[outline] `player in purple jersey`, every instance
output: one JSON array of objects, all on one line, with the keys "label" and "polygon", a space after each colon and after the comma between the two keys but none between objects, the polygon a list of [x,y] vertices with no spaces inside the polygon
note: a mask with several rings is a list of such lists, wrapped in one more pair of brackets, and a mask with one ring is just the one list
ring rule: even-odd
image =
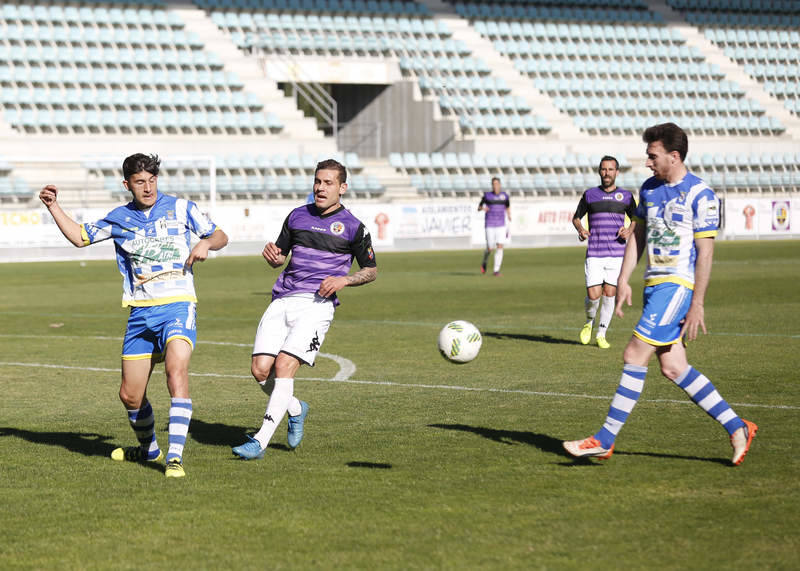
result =
[{"label": "player in purple jersey", "polygon": [[[619,170],[619,163],[614,157],[606,155],[601,159],[598,172],[601,180],[600,186],[587,189],[583,194],[573,218],[573,224],[581,241],[589,240],[585,262],[585,280],[587,293],[584,304],[587,320],[579,335],[581,343],[585,345],[590,341],[594,322],[599,306],[600,312],[596,338],[597,345],[604,350],[611,346],[606,339],[606,333],[613,315],[617,281],[625,248],[625,243],[630,234],[630,228],[625,226],[625,215],[631,220],[636,205],[630,191],[617,187],[615,183]],[[583,227],[581,219],[588,214],[588,229]]]},{"label": "player in purple jersey", "polygon": [[647,266],[645,272],[644,305],[640,319],[623,354],[623,372],[603,426],[597,433],[582,440],[565,441],[562,446],[573,456],[607,459],[613,454],[616,438],[642,393],[649,359],[656,353],[662,374],[685,391],[692,400],[728,432],[733,450],[732,465],[739,465],[747,453],[758,428],[754,423],[740,418],[718,392],[710,380],[688,363],[685,342],[696,339],[699,329],[706,333],[704,318],[704,298],[710,280],[714,243],[719,223],[719,202],[713,191],[700,179],[688,171],[684,163],[688,148],[688,139],[684,131],[672,122],[646,128],[642,138],[647,144],[647,166],[655,175],[642,184],[637,208],[632,221],[633,230],[628,240],[618,281],[616,312],[622,318],[624,304],[631,305],[632,292],[629,279],[643,252],[647,250]]},{"label": "player in purple jersey", "polygon": [[[294,378],[301,364],[313,365],[334,316],[334,307],[338,305],[337,292],[346,286],[357,286],[374,281],[377,276],[377,266],[370,236],[365,226],[339,202],[347,187],[345,166],[329,158],[317,164],[313,185],[314,202],[294,209],[286,219],[276,242],[267,244],[261,254],[272,268],[278,268],[289,262],[274,284],[271,302],[258,325],[251,361],[251,373],[269,398],[260,430],[243,444],[232,449],[234,454],[244,459],[261,459],[283,416],[288,413],[288,444],[293,449],[300,445],[304,432],[304,424],[309,408],[308,404],[294,397]],[[348,276],[354,257],[361,268]]]},{"label": "player in purple jersey", "polygon": [[[113,238],[120,272],[123,278],[123,306],[131,308],[122,350],[120,398],[127,411],[128,419],[140,446],[115,448],[110,455],[116,461],[156,462],[165,457],[156,440],[153,409],[147,397],[147,388],[154,365],[163,361],[165,365],[166,382],[171,398],[168,427],[169,437],[165,473],[168,478],[185,477],[182,458],[192,412],[192,403],[189,393],[188,367],[196,339],[196,300],[192,264],[208,259],[210,250],[219,250],[227,244],[227,235],[203,214],[195,203],[161,193],[157,186],[160,162],[156,155],[133,154],[125,159],[122,166],[124,187],[132,193],[132,202],[114,209],[97,222],[78,224],[62,210],[57,200],[57,188],[52,185],[45,186],[39,195],[62,233],[75,246],[82,247]],[[190,233],[201,239],[191,247]]]},{"label": "player in purple jersey", "polygon": [[506,219],[511,223],[510,202],[508,194],[502,191],[499,178],[493,177],[491,181],[492,191],[484,193],[478,206],[478,211],[485,211],[486,248],[481,266],[481,274],[485,273],[489,256],[495,248],[493,275],[499,276],[503,258],[503,248],[508,235],[508,231]]}]

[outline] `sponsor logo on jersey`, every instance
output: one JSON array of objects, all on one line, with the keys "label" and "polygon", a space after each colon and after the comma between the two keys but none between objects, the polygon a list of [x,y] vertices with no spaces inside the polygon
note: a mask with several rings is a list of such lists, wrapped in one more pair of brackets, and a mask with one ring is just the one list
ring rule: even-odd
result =
[{"label": "sponsor logo on jersey", "polygon": [[319,227],[315,226],[312,225],[311,228],[313,230],[323,232],[325,232],[328,231],[324,228]]},{"label": "sponsor logo on jersey", "polygon": [[345,227],[343,223],[339,221],[335,221],[337,222],[333,222],[330,226],[330,231],[335,235],[340,235],[345,231]]}]

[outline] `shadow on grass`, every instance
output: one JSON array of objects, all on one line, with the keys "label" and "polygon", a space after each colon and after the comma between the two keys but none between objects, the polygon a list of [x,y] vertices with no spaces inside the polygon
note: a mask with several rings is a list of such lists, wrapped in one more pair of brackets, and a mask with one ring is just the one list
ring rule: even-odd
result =
[{"label": "shadow on grass", "polygon": [[390,469],[393,467],[392,464],[386,463],[380,463],[360,461],[352,461],[345,464],[349,467],[354,468],[380,469]]},{"label": "shadow on grass", "polygon": [[668,459],[684,460],[708,462],[721,464],[727,466],[732,466],[730,460],[726,458],[708,458],[693,456],[672,454],[668,454],[648,452],[637,452],[619,451],[615,450],[614,455],[646,456],[648,457]]},{"label": "shadow on grass", "polygon": [[552,344],[557,344],[580,345],[580,342],[570,339],[556,338],[549,335],[536,335],[512,333],[486,332],[482,332],[482,336],[500,339],[510,339],[527,341]]},{"label": "shadow on grass", "polygon": [[[241,444],[245,441],[245,435],[249,433],[247,427],[207,422],[197,418],[192,418],[189,427],[189,434],[193,440],[202,444],[217,446],[231,447]],[[271,443],[267,448],[285,451],[292,451],[289,447],[283,444]]]},{"label": "shadow on grass", "polygon": [[[559,464],[563,466],[576,466],[595,467],[600,466],[604,462],[589,458],[574,458],[565,451],[561,440],[547,435],[529,432],[502,430],[456,424],[432,424],[428,427],[450,430],[455,430],[472,433],[503,444],[514,445],[518,443],[527,444],[538,448],[543,451],[558,455],[570,460]],[[644,456],[656,458],[710,462],[730,466],[730,460],[721,458],[706,458],[693,456],[645,452],[633,452],[614,450],[614,456]]]},{"label": "shadow on grass", "polygon": [[[69,451],[87,456],[98,456],[110,459],[111,452],[120,446],[108,442],[112,437],[96,433],[82,432],[66,432],[44,431],[40,432],[8,427],[0,427],[0,437],[7,436],[13,436],[37,444],[43,444],[61,447]],[[163,473],[163,465],[148,462],[141,465],[155,469]]]},{"label": "shadow on grass", "polygon": [[450,430],[454,430],[473,433],[502,444],[510,445],[514,445],[518,443],[531,445],[543,451],[563,456],[565,453],[560,440],[544,434],[530,432],[503,430],[492,429],[483,427],[477,427],[459,424],[432,424],[428,427]]}]

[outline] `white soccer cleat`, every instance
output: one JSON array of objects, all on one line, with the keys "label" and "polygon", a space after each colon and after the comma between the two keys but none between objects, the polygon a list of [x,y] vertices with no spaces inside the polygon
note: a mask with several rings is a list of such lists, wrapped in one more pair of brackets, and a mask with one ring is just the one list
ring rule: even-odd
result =
[{"label": "white soccer cleat", "polygon": [[563,446],[567,452],[573,456],[578,458],[595,457],[604,460],[610,458],[613,453],[614,448],[614,444],[608,449],[604,448],[600,442],[593,435],[582,440],[570,441],[564,441]]},{"label": "white soccer cleat", "polygon": [[754,423],[748,420],[742,419],[745,425],[734,432],[730,438],[734,453],[731,461],[733,465],[737,465],[741,464],[749,450],[753,438],[758,430],[758,426]]}]

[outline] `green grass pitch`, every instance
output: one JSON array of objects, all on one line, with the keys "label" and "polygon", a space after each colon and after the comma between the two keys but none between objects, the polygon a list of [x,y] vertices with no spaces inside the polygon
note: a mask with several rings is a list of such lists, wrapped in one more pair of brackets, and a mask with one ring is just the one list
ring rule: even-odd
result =
[{"label": "green grass pitch", "polygon": [[[119,354],[127,311],[120,309],[120,278],[112,261],[0,265],[0,568],[5,569],[612,569],[796,569],[800,544],[798,433],[800,425],[800,246],[799,242],[719,242],[705,311],[709,333],[689,346],[690,363],[707,375],[739,414],[758,423],[761,429],[743,466],[731,468],[728,435],[651,365],[641,400],[620,435],[610,461],[572,462],[561,450],[561,440],[587,436],[601,425],[620,376],[621,353],[641,309],[639,292],[624,318],[614,318],[608,336],[610,351],[576,342],[583,319],[583,248],[508,249],[501,278],[478,274],[481,252],[378,253],[379,277],[372,285],[346,289],[316,368],[301,368],[295,394],[311,403],[304,442],[295,452],[285,446],[285,420],[263,461],[234,460],[229,448],[259,426],[266,399],[249,376],[250,344],[276,274],[257,253],[245,258],[216,257],[196,267],[199,339],[190,369],[194,414],[185,455],[186,479],[167,481],[161,468],[111,462],[112,448],[136,442],[118,398]],[[474,322],[485,336],[480,356],[466,366],[446,363],[436,351],[438,329],[455,318]],[[162,367],[156,368],[150,388],[160,443],[165,448],[168,399]],[[641,292],[641,267],[635,273],[634,288]]]}]

